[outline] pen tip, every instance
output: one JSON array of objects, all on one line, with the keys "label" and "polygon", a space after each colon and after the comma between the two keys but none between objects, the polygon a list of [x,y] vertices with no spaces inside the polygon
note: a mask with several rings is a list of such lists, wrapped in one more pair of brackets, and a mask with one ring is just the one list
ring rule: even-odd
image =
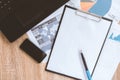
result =
[{"label": "pen tip", "polygon": [[82,50],[80,50],[80,53],[82,53]]}]

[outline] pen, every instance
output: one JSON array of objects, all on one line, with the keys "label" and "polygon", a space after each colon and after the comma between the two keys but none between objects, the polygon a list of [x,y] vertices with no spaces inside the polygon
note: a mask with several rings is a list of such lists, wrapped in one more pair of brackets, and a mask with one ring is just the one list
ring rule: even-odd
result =
[{"label": "pen", "polygon": [[88,80],[92,80],[92,78],[90,74],[90,72],[87,66],[86,61],[82,52],[81,53],[82,60],[86,71],[86,73]]}]

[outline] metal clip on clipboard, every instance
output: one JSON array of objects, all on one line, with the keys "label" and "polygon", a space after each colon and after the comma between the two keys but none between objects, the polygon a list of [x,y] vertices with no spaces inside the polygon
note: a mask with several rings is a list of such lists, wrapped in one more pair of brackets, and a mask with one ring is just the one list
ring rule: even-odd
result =
[{"label": "metal clip on clipboard", "polygon": [[98,16],[94,14],[87,12],[79,10],[76,10],[75,13],[76,15],[82,17],[86,19],[92,20],[98,22],[100,22],[102,18],[101,16]]}]

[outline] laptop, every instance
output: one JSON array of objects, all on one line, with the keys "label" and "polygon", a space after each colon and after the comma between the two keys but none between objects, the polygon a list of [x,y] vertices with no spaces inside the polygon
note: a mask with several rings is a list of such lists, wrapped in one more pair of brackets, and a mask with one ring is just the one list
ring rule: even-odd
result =
[{"label": "laptop", "polygon": [[30,29],[38,23],[48,16],[53,12],[64,4],[70,0],[0,0],[0,29],[2,32],[10,42],[12,42],[19,38],[21,36]]}]

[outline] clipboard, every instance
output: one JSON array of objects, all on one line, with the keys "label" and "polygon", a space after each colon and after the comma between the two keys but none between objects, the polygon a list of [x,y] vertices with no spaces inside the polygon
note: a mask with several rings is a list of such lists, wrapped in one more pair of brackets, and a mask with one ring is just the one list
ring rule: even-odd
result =
[{"label": "clipboard", "polygon": [[46,70],[51,72],[59,74],[76,79],[79,79],[86,80],[86,76],[83,65],[81,61],[79,50],[80,51],[81,49],[84,54],[90,72],[92,76],[94,72],[101,54],[102,54],[102,50],[107,37],[112,25],[112,20],[102,17],[98,16],[88,12],[84,12],[72,7],[66,5],[63,12],[57,32],[55,38],[52,48],[47,65],[46,66]]}]

